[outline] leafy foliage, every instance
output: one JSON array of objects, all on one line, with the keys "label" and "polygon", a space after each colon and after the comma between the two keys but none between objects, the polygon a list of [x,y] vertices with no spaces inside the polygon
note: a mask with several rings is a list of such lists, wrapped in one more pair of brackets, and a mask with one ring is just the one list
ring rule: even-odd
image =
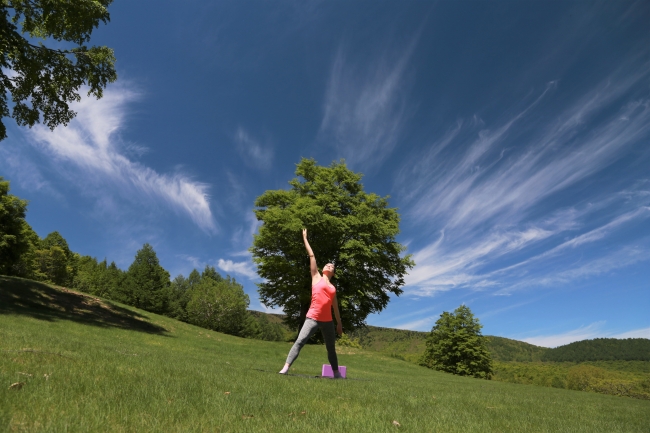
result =
[{"label": "leafy foliage", "polygon": [[313,159],[302,159],[297,165],[296,178],[290,181],[291,190],[269,190],[256,199],[255,215],[262,224],[250,250],[264,282],[258,284],[261,301],[268,306],[281,306],[285,310],[287,323],[296,330],[304,320],[311,301],[311,278],[309,272],[309,263],[300,234],[303,227],[308,229],[310,243],[321,266],[331,261],[336,267],[335,283],[344,328],[350,330],[363,325],[367,315],[384,310],[389,300],[389,294],[401,295],[405,272],[414,265],[410,256],[400,257],[406,248],[394,240],[399,231],[399,215],[396,209],[388,207],[388,200],[371,193],[366,193],[360,181],[363,175],[350,171],[343,162],[334,162],[328,167],[318,166]]},{"label": "leafy foliage", "polygon": [[126,272],[124,280],[115,293],[117,299],[130,305],[160,314],[164,314],[167,310],[169,295],[170,275],[160,264],[155,252],[150,244],[145,243],[142,248],[136,254],[134,261]]},{"label": "leafy foliage", "polygon": [[491,336],[486,336],[486,344],[493,360],[504,361],[530,362],[535,361],[540,361],[546,352],[553,349],[537,346],[524,342],[501,337]]},{"label": "leafy foliage", "polygon": [[[90,40],[91,33],[101,22],[107,23],[110,18],[107,7],[113,0],[2,0],[0,6],[0,139],[6,138],[6,127],[1,119],[11,115],[19,125],[30,127],[42,120],[51,129],[60,124],[66,125],[76,114],[69,107],[69,102],[81,100],[78,91],[82,85],[88,86],[88,94],[101,99],[105,86],[117,78],[114,66],[115,58],[112,49],[104,46],[88,47],[84,44]],[[49,48],[42,41],[72,42],[76,46],[68,50]],[[7,99],[9,93],[12,99],[13,109],[11,113]],[[40,39],[37,45],[32,42]]]},{"label": "leafy foliage", "polygon": [[0,274],[9,275],[15,275],[19,273],[15,267],[18,265],[23,255],[29,251],[31,244],[31,229],[25,220],[25,216],[27,208],[27,201],[19,198],[13,195],[9,194],[10,186],[9,182],[0,177]]},{"label": "leafy foliage", "polygon": [[243,292],[243,287],[230,277],[216,281],[209,277],[203,279],[192,289],[191,298],[187,305],[187,311],[190,323],[216,331],[236,335],[242,333],[247,316],[247,308],[249,304],[249,297]]},{"label": "leafy foliage", "polygon": [[290,337],[290,332],[280,323],[271,321],[270,319],[271,315],[256,311],[248,311],[248,316],[245,322],[244,327],[240,334],[243,337],[269,341],[287,341]]},{"label": "leafy foliage", "polygon": [[0,274],[17,276],[55,283],[61,285],[70,285],[76,272],[76,261],[78,256],[72,252],[64,238],[56,231],[51,233],[41,240],[25,220],[27,208],[27,202],[9,193],[9,182],[0,177]]},{"label": "leafy foliage", "polygon": [[400,359],[418,364],[424,350],[426,339],[429,333],[416,331],[369,326],[365,326],[349,333],[351,337],[358,340],[362,348],[379,352]]},{"label": "leafy foliage", "polygon": [[[168,316],[179,320],[187,322],[188,318],[186,308],[191,296],[190,290],[192,286],[189,279],[184,277],[183,275],[179,275],[171,281],[170,288],[170,299],[168,311]],[[191,272],[196,273],[195,269]]]},{"label": "leafy foliage", "polygon": [[343,333],[337,341],[336,344],[340,346],[355,348],[362,348],[358,338],[351,338],[348,334],[344,333]]},{"label": "leafy foliage", "polygon": [[434,326],[426,342],[426,349],[420,363],[426,367],[459,375],[490,379],[492,372],[492,360],[485,344],[485,340],[480,331],[482,326],[467,306],[461,305],[452,313],[444,312]]},{"label": "leafy foliage", "polygon": [[81,256],[77,263],[77,273],[74,278],[72,286],[84,292],[103,297],[110,298],[116,293],[124,278],[124,272],[116,266],[114,262],[108,265],[106,259],[99,263],[97,259],[89,256]]},{"label": "leafy foliage", "polygon": [[568,362],[500,362],[496,361],[493,380],[506,382],[576,390],[650,400],[650,362],[644,361],[627,361],[605,362],[601,361],[577,364]]},{"label": "leafy foliage", "polygon": [[543,352],[542,361],[553,361],[557,362],[568,361],[576,362],[606,360],[637,360],[650,361],[650,339],[638,338],[621,339],[607,338],[598,338],[591,340],[585,340],[572,343]]},{"label": "leafy foliage", "polygon": [[39,280],[65,286],[72,284],[77,268],[77,260],[78,256],[71,251],[66,240],[56,231],[49,234],[39,243],[39,247],[34,253],[35,266],[34,269],[35,275]]}]

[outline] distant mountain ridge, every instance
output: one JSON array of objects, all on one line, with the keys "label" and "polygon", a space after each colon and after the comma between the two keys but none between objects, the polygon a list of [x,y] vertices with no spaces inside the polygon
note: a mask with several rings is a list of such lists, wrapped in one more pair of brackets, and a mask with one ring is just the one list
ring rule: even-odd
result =
[{"label": "distant mountain ridge", "polygon": [[[638,338],[619,339],[609,338],[600,338],[575,342],[554,348],[547,348],[516,340],[495,336],[486,336],[488,349],[495,361],[510,362],[568,362],[603,361],[650,361],[650,339]],[[369,326],[362,330],[356,331],[350,335],[358,339],[363,348],[386,353],[412,361],[424,351],[426,338],[429,332],[422,332]]]},{"label": "distant mountain ridge", "polygon": [[619,339],[611,338],[595,338],[597,339],[579,341],[547,350],[543,354],[541,360],[546,361],[558,362],[567,361],[575,362],[596,361],[650,361],[650,339],[638,338]]}]

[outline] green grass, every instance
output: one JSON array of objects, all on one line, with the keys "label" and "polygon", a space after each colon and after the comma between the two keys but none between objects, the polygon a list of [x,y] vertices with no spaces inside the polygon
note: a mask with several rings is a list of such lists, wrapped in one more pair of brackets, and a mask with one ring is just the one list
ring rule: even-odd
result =
[{"label": "green grass", "polygon": [[[347,366],[350,377],[364,380],[333,380],[283,376],[273,373],[281,367],[291,344],[241,339],[210,331],[89,296],[60,291],[39,283],[0,276],[0,431],[215,432],[243,431],[326,432],[649,432],[650,402],[589,393],[458,377],[430,370],[374,352],[343,348],[339,356],[341,364]],[[318,374],[327,357],[323,346],[306,346],[292,371],[299,374]],[[25,383],[20,390],[8,388],[15,382]]]}]

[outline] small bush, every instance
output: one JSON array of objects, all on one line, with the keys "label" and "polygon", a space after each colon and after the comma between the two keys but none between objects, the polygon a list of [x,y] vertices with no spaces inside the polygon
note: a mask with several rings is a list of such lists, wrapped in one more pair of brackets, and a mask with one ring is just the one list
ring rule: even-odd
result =
[{"label": "small bush", "polygon": [[347,334],[343,333],[339,339],[337,341],[337,345],[347,347],[356,348],[361,349],[362,348],[358,338],[350,338]]},{"label": "small bush", "polygon": [[191,298],[187,306],[187,311],[190,323],[216,331],[236,335],[240,335],[244,328],[248,313],[249,297],[243,292],[243,287],[229,277],[217,282],[210,278],[202,279],[192,290]]},{"label": "small bush", "polygon": [[584,391],[594,390],[598,382],[605,378],[607,372],[603,369],[589,365],[583,364],[571,368],[567,374],[566,380],[568,389]]}]

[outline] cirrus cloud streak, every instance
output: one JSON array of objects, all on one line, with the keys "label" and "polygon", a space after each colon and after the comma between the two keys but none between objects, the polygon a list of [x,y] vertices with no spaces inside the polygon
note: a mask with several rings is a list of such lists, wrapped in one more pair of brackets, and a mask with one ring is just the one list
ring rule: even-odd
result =
[{"label": "cirrus cloud streak", "polygon": [[[72,107],[79,114],[67,127],[58,127],[53,132],[42,126],[35,127],[27,133],[29,138],[60,167],[65,167],[64,174],[69,180],[100,201],[106,196],[118,195],[121,199],[140,204],[162,202],[176,212],[188,216],[203,232],[216,233],[217,225],[211,212],[207,184],[195,181],[183,173],[162,174],[151,168],[131,159],[126,154],[131,146],[121,143],[119,133],[126,125],[128,105],[139,97],[138,93],[123,86],[117,86],[106,91],[100,100],[86,98]],[[141,154],[142,147],[136,146]]]}]

